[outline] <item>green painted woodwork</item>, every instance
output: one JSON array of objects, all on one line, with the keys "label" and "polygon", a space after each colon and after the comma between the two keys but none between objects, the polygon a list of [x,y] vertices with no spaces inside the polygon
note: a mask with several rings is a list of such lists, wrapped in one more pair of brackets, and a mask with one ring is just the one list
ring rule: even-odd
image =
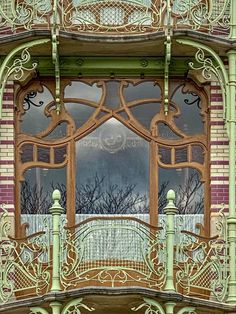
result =
[{"label": "green painted woodwork", "polygon": [[[156,76],[163,77],[165,66],[165,57],[87,57],[60,57],[60,73],[61,77],[78,77],[87,76],[106,76],[110,77],[119,76]],[[186,76],[189,69],[188,63],[195,59],[190,57],[186,58],[182,57],[172,57],[169,67],[169,76]],[[33,62],[37,63],[37,70],[40,76],[54,76],[54,65],[50,57],[34,57]]]}]

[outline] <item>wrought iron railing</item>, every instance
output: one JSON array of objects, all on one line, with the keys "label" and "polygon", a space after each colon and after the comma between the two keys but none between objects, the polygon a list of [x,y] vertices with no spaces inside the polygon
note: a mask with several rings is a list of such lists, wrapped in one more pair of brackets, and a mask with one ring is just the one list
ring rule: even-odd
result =
[{"label": "wrought iron railing", "polygon": [[[166,29],[170,27],[173,29],[190,29],[220,35],[228,35],[230,26],[230,0],[192,0],[188,1],[182,0],[71,0],[67,1],[61,0],[56,0],[56,5],[58,18],[57,23],[60,30],[74,32],[78,32],[112,34],[134,34],[154,32]],[[8,33],[39,28],[43,28],[50,29],[52,21],[54,2],[49,0],[32,1],[22,0],[0,0],[0,33],[3,35]],[[170,18],[168,16],[170,9]]]},{"label": "wrought iron railing", "polygon": [[43,230],[21,239],[16,239],[10,236],[11,228],[5,211],[1,214],[0,227],[1,231],[0,252],[0,304],[11,300],[24,298],[35,295],[43,295],[50,291],[54,292],[93,286],[102,287],[139,287],[153,289],[159,291],[176,292],[186,295],[194,295],[198,297],[216,300],[221,302],[226,300],[229,275],[228,262],[228,249],[226,223],[226,218],[222,212],[217,223],[218,236],[210,238],[183,229],[184,222],[181,216],[175,217],[177,210],[173,203],[174,199],[174,191],[168,192],[168,203],[165,209],[165,213],[160,220],[160,225],[155,227],[135,217],[126,217],[118,216],[114,217],[104,216],[91,217],[80,222],[76,226],[67,227],[62,208],[59,203],[60,195],[59,191],[54,191],[54,203],[50,210],[52,217],[52,225],[49,219],[45,219],[41,226]]}]

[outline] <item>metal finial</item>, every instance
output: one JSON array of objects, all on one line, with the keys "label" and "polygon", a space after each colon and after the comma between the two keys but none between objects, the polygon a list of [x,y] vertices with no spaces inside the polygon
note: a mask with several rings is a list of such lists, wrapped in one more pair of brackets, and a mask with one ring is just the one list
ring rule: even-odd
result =
[{"label": "metal finial", "polygon": [[54,202],[59,202],[61,198],[61,194],[59,190],[57,189],[53,191],[52,198]]}]

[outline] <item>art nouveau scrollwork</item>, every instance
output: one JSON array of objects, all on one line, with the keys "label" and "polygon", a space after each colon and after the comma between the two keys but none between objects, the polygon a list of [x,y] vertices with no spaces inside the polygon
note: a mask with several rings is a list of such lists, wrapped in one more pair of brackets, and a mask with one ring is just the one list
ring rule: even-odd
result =
[{"label": "art nouveau scrollwork", "polygon": [[[154,179],[149,180],[149,171],[157,173],[163,179],[155,190],[159,211],[164,207],[161,198],[165,203],[164,195],[168,186],[170,172],[176,172],[176,177],[181,179],[176,185],[180,184],[184,175],[186,184],[191,179],[191,186],[199,195],[198,203],[203,205],[196,211],[202,214],[204,206],[202,200],[204,194],[203,186],[207,180],[207,173],[204,169],[207,162],[207,113],[205,93],[189,81],[174,82],[170,87],[170,100],[168,116],[164,112],[163,85],[162,81],[131,79],[106,80],[102,79],[86,79],[82,80],[63,80],[61,95],[61,113],[57,114],[55,102],[54,85],[52,81],[44,82],[34,81],[23,91],[18,95],[17,126],[17,136],[18,166],[17,175],[22,191],[22,202],[26,197],[27,193],[33,194],[29,189],[31,180],[40,180],[41,187],[38,191],[43,198],[46,185],[49,190],[58,184],[66,202],[66,193],[69,193],[71,205],[63,203],[63,207],[67,208],[68,216],[73,217],[75,213],[100,213],[99,208],[106,214],[109,207],[114,209],[114,213],[148,213],[153,211],[149,207],[149,194],[155,183]],[[96,159],[99,154],[112,165],[113,160],[117,160],[117,166],[113,165],[114,171],[110,178],[116,177],[109,185],[107,179],[109,175],[105,172],[109,167],[98,166]],[[126,206],[121,207],[111,206],[112,198],[117,200],[118,194]],[[119,155],[122,161],[127,153],[133,161],[133,171],[128,161],[120,163],[118,158],[111,158]],[[58,178],[58,182],[45,181],[49,173]],[[152,145],[154,159],[149,163],[149,151]],[[194,125],[188,123],[190,114],[194,119]],[[192,199],[191,212],[197,206]],[[178,205],[185,211],[187,207],[182,203]],[[82,203],[91,205],[86,208],[81,206]],[[28,205],[23,207],[28,214],[32,209],[26,210]],[[133,156],[140,155],[139,161]],[[87,152],[85,160],[82,152]],[[97,195],[92,200],[89,195]],[[181,189],[180,193],[185,193],[185,189]],[[115,174],[116,169],[120,169],[119,173]],[[70,172],[70,180],[66,179]],[[167,173],[167,177],[163,176],[162,173]],[[141,174],[138,169],[144,169]],[[142,176],[141,182],[137,177]],[[157,202],[151,206],[157,206]],[[37,122],[35,119],[37,111]]]}]

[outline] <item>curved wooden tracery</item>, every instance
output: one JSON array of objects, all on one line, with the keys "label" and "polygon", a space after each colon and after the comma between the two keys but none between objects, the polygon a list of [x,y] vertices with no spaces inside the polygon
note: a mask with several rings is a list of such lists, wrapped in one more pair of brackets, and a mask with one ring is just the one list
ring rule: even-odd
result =
[{"label": "curved wooden tracery", "polygon": [[[53,97],[54,84],[51,80],[35,81],[28,84],[25,89],[21,90],[18,95],[18,100],[16,134],[16,145],[17,167],[16,176],[17,180],[16,197],[18,204],[18,217],[20,213],[20,185],[24,180],[24,172],[28,169],[35,167],[53,169],[67,167],[67,210],[69,225],[74,225],[75,203],[75,147],[75,143],[90,133],[111,118],[115,118],[131,130],[149,142],[150,156],[149,164],[150,170],[150,221],[152,225],[156,224],[158,205],[158,166],[166,169],[187,168],[194,168],[200,173],[201,181],[205,183],[205,191],[207,188],[208,175],[206,170],[208,163],[207,152],[208,148],[207,127],[207,97],[205,91],[190,81],[183,81],[177,80],[173,81],[174,86],[170,99],[168,116],[164,115],[163,81],[154,79],[117,79],[119,86],[118,102],[116,108],[109,108],[106,98],[107,92],[106,84],[111,81],[107,79],[97,79],[69,80],[62,80],[61,111],[60,115],[56,113],[54,101],[45,104],[43,113],[49,121],[47,127],[37,134],[26,134],[21,131],[21,124],[27,112],[24,108],[24,102],[27,95],[31,92],[35,92],[39,95],[44,93],[46,87]],[[199,112],[204,128],[202,134],[187,134],[176,125],[175,119],[182,115],[178,104],[172,100],[176,92],[180,87],[183,95],[191,93],[200,99],[201,105]],[[78,97],[65,97],[65,90],[73,82],[79,82],[91,87],[91,91],[100,89],[100,96],[97,102],[89,99],[90,95],[86,98],[80,97],[78,89]],[[145,98],[139,97],[131,101],[126,101],[125,92],[130,86],[139,89],[142,84],[148,82],[152,86],[156,85],[158,97]],[[144,106],[149,103],[159,106],[157,112],[150,119],[149,129],[132,113],[133,108]],[[71,103],[76,109],[76,104],[94,109],[89,118],[79,127],[75,126],[77,115],[71,115],[67,109]],[[37,154],[38,147],[49,147],[49,158],[48,162],[39,161]],[[66,123],[66,134],[55,139],[47,139],[62,123]],[[24,161],[22,156],[25,145],[31,145],[33,149],[33,159]],[[159,134],[158,127],[161,123],[177,137],[172,139]],[[65,158],[59,162],[55,162],[55,149],[64,147],[66,151]],[[181,150],[186,158],[179,159],[178,155]],[[199,161],[195,151],[198,151]]]}]

